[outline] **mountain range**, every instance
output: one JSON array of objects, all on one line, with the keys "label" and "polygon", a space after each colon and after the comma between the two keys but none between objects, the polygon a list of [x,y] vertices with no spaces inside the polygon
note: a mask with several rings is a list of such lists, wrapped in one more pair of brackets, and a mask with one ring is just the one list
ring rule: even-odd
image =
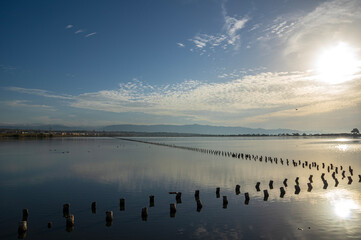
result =
[{"label": "mountain range", "polygon": [[257,128],[235,127],[218,126],[204,125],[195,124],[189,125],[142,125],[123,124],[119,125],[111,125],[99,127],[85,127],[77,126],[73,127],[62,125],[7,125],[0,126],[0,128],[5,129],[25,129],[29,130],[60,131],[95,131],[118,132],[132,132],[155,133],[171,133],[194,134],[221,135],[232,135],[255,134],[283,134],[302,133],[298,130],[286,129],[269,129]]}]

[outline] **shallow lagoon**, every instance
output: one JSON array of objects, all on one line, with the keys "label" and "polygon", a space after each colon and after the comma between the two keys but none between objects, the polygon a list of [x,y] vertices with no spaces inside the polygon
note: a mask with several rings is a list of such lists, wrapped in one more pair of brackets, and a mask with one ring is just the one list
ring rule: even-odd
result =
[{"label": "shallow lagoon", "polygon": [[[44,140],[1,140],[0,145],[0,211],[0,239],[17,239],[17,223],[21,220],[23,208],[29,208],[27,239],[116,239],[121,238],[142,239],[146,238],[167,239],[172,238],[217,239],[221,238],[310,239],[332,239],[358,238],[361,234],[361,184],[358,176],[361,172],[361,139],[253,137],[246,138],[236,137],[203,137],[199,138],[133,138],[139,140],[182,146],[250,154],[296,160],[329,164],[346,168],[346,178],[342,179],[341,172],[335,175],[339,181],[337,188],[331,175],[326,168],[320,170],[289,166],[262,161],[246,160],[180,149],[128,141],[115,138],[71,138]],[[75,215],[75,228],[67,231],[61,208],[64,203],[70,203],[70,213]],[[171,191],[182,192],[182,203],[178,204],[175,217],[170,217],[169,204],[177,202]],[[111,226],[106,226],[105,213],[108,209],[114,211],[114,219]],[[198,189],[204,207],[198,212],[194,194]],[[289,178],[285,196],[280,198],[280,189],[285,178]],[[149,207],[149,216],[145,222],[141,217],[142,207]],[[348,185],[349,165],[354,169],[353,183]],[[309,175],[313,175],[312,192],[306,191]],[[295,177],[299,177],[300,194],[295,194]],[[155,206],[149,206],[149,195],[155,195]],[[125,198],[125,210],[119,208],[119,198]],[[222,196],[227,196],[229,203],[225,209],[222,204]],[[327,189],[323,189],[322,172],[329,184]],[[98,202],[95,215],[91,210],[92,201]],[[269,197],[265,202],[263,198],[263,189],[268,189]],[[246,191],[250,196],[249,205],[244,204]],[[234,192],[237,184],[241,186],[239,196]],[[216,187],[220,187],[220,198],[216,198]],[[259,193],[255,187],[257,182],[261,183]],[[270,179],[274,181],[272,190],[268,184]],[[47,223],[51,221],[54,227],[47,229]]]}]

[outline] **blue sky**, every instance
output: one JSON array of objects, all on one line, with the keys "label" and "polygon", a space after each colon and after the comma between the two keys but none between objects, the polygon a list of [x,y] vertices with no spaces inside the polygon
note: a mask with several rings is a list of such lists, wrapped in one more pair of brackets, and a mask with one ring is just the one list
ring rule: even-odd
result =
[{"label": "blue sky", "polygon": [[[206,0],[140,1],[13,1],[0,1],[0,121],[1,125],[14,124],[63,124],[71,126],[98,126],[112,124],[200,124],[271,128],[290,128],[302,130],[349,131],[355,127],[361,128],[361,80],[360,76],[361,22],[361,2],[356,0],[318,1],[269,0],[259,1]],[[330,73],[326,78],[321,69]]]}]

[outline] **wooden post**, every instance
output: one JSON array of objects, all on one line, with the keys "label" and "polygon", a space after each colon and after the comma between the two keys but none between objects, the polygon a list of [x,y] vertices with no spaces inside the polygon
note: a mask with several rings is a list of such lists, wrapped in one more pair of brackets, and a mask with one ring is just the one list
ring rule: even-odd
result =
[{"label": "wooden post", "polygon": [[[313,176],[314,175],[310,175],[309,179],[310,183],[313,183],[313,178],[312,180]],[[310,166],[311,166],[311,165],[310,164]]]},{"label": "wooden post", "polygon": [[21,233],[25,233],[27,230],[27,221],[20,221],[18,225],[18,232]]},{"label": "wooden post", "polygon": [[227,196],[223,196],[223,207],[226,208],[228,204],[228,201]]},{"label": "wooden post", "polygon": [[96,212],[96,202],[92,202],[91,207],[92,213],[95,214]]},{"label": "wooden post", "polygon": [[270,180],[269,185],[270,189],[273,189],[273,180]]},{"label": "wooden post", "polygon": [[351,176],[348,176],[348,185],[352,184],[353,181]]},{"label": "wooden post", "polygon": [[171,218],[175,217],[176,211],[176,205],[177,204],[174,203],[170,204],[170,216]]},{"label": "wooden post", "polygon": [[106,211],[106,222],[112,222],[113,220],[113,211]]},{"label": "wooden post", "polygon": [[154,195],[150,195],[149,198],[149,205],[150,207],[154,207]]},{"label": "wooden post", "polygon": [[70,204],[66,203],[67,204],[63,204],[63,215],[64,217],[68,217],[69,215]]},{"label": "wooden post", "polygon": [[257,182],[256,186],[256,190],[259,191],[260,191],[260,187],[259,189],[260,185],[260,182]]},{"label": "wooden post", "polygon": [[280,187],[280,197],[283,198],[286,193],[284,189],[284,187]]},{"label": "wooden post", "polygon": [[269,190],[263,190],[264,194],[264,201],[267,201],[269,196],[268,191]]},{"label": "wooden post", "polygon": [[284,186],[287,187],[287,178],[285,178],[283,182]]},{"label": "wooden post", "polygon": [[300,185],[295,185],[295,194],[299,194],[301,190],[299,186]]},{"label": "wooden post", "polygon": [[22,221],[27,221],[29,213],[28,209],[23,209],[22,212]]},{"label": "wooden post", "polygon": [[67,227],[73,227],[74,225],[74,215],[69,215],[66,219],[66,223]]},{"label": "wooden post", "polygon": [[203,206],[201,200],[199,199],[197,199],[197,211],[200,211],[201,210]]},{"label": "wooden post", "polygon": [[144,209],[143,207],[141,213],[142,219],[143,221],[147,221],[148,213],[148,208],[144,207]]},{"label": "wooden post", "polygon": [[195,190],[195,197],[196,199],[199,198],[199,190]]},{"label": "wooden post", "polygon": [[240,194],[240,185],[237,184],[235,190],[235,191],[237,195]]},{"label": "wooden post", "polygon": [[308,187],[308,192],[311,192],[313,187],[312,188],[312,184],[311,183],[307,183]]},{"label": "wooden post", "polygon": [[121,198],[119,202],[120,206],[120,211],[124,211],[125,209],[125,199],[123,198]]}]

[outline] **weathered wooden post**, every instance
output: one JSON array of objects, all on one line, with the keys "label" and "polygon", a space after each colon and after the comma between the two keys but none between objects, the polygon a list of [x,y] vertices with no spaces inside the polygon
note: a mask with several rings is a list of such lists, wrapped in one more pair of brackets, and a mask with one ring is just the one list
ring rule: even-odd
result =
[{"label": "weathered wooden post", "polygon": [[124,211],[125,209],[125,199],[123,198],[122,197],[119,201],[120,211]]},{"label": "weathered wooden post", "polygon": [[177,204],[174,203],[170,204],[170,217],[173,218],[175,217],[176,211],[176,205]]},{"label": "weathered wooden post", "polygon": [[201,210],[203,206],[201,201],[198,197],[197,202],[197,211],[200,212],[200,210]]},{"label": "weathered wooden post", "polygon": [[66,226],[69,227],[73,227],[74,225],[74,215],[69,215],[66,219]]},{"label": "weathered wooden post", "polygon": [[327,189],[328,185],[327,180],[324,180],[323,182],[324,184],[323,189]]},{"label": "weathered wooden post", "polygon": [[27,221],[20,221],[18,225],[18,233],[25,233],[27,230]]},{"label": "weathered wooden post", "polygon": [[107,211],[105,212],[106,216],[106,222],[112,222],[113,220],[113,211]]},{"label": "weathered wooden post", "polygon": [[176,195],[176,203],[178,204],[182,203],[182,202],[181,198],[182,194],[181,192],[177,192]]},{"label": "weathered wooden post", "polygon": [[283,182],[284,186],[287,187],[287,180],[289,179],[285,178]]},{"label": "weathered wooden post", "polygon": [[359,176],[359,182],[361,182],[361,175],[357,175]]},{"label": "weathered wooden post", "polygon": [[295,181],[298,186],[299,184],[299,177],[296,177]]},{"label": "weathered wooden post", "polygon": [[154,195],[150,195],[149,198],[149,205],[150,207],[154,207]]},{"label": "weathered wooden post", "polygon": [[308,187],[308,192],[311,192],[313,187],[312,188],[312,184],[311,183],[307,183]]},{"label": "weathered wooden post", "polygon": [[353,181],[351,176],[348,176],[348,185],[352,184]]},{"label": "weathered wooden post", "polygon": [[273,180],[270,180],[269,185],[270,189],[273,189]]},{"label": "weathered wooden post", "polygon": [[247,205],[250,199],[249,193],[247,191],[245,194],[245,204]]},{"label": "weathered wooden post", "polygon": [[237,184],[235,190],[236,194],[239,195],[240,193],[240,185]]},{"label": "weathered wooden post", "polygon": [[284,189],[284,187],[280,187],[280,197],[283,198],[286,193]]},{"label": "weathered wooden post", "polygon": [[22,221],[27,221],[29,213],[28,209],[23,209],[22,212]]},{"label": "weathered wooden post", "polygon": [[255,185],[257,192],[260,191],[260,182],[257,182],[256,187]]},{"label": "weathered wooden post", "polygon": [[314,175],[310,175],[309,179],[310,183],[313,183],[313,178],[312,180],[313,176]]},{"label": "weathered wooden post", "polygon": [[339,183],[338,179],[336,177],[335,179],[335,187],[337,187]]},{"label": "weathered wooden post", "polygon": [[264,189],[266,190],[263,190],[264,194],[264,201],[267,201],[269,196],[268,190]]},{"label": "weathered wooden post", "polygon": [[295,194],[298,195],[299,194],[301,190],[299,185],[295,185]]},{"label": "weathered wooden post", "polygon": [[223,196],[223,208],[227,208],[228,202],[227,196]]},{"label": "weathered wooden post", "polygon": [[95,214],[96,212],[96,202],[92,202],[91,207],[92,213]]},{"label": "weathered wooden post", "polygon": [[69,216],[69,214],[70,204],[66,203],[67,204],[63,204],[63,215],[65,218]]},{"label": "weathered wooden post", "polygon": [[195,190],[195,194],[194,195],[196,199],[199,199],[199,190]]},{"label": "weathered wooden post", "polygon": [[142,207],[141,216],[143,221],[147,221],[148,213],[148,208],[144,207],[143,209]]}]

